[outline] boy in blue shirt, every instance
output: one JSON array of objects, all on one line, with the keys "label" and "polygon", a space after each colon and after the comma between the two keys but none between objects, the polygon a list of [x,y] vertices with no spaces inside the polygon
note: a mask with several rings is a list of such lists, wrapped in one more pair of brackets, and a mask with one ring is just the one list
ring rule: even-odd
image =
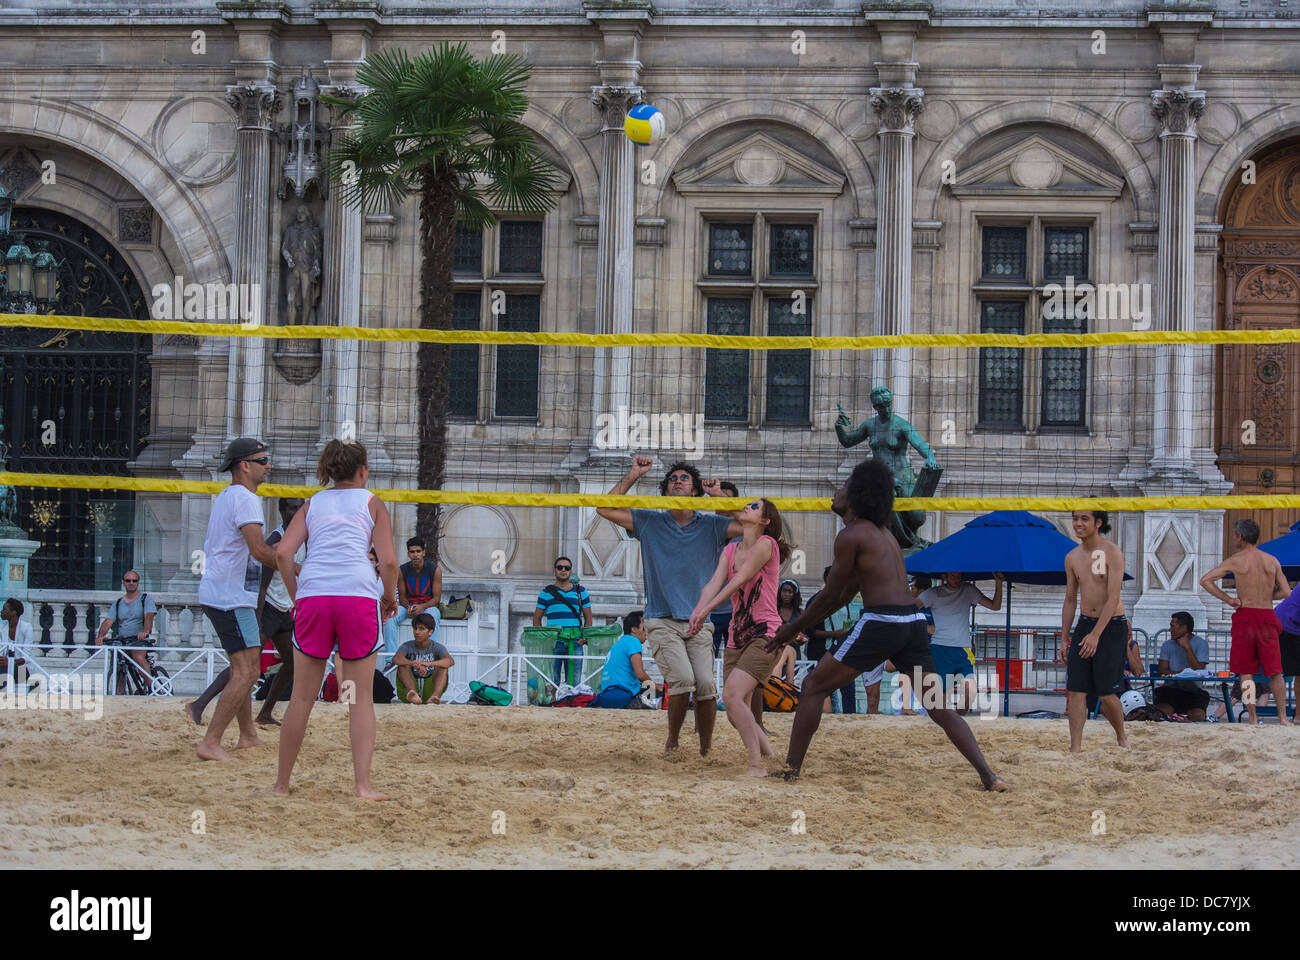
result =
[{"label": "boy in blue shirt", "polygon": [[642,663],[642,645],[646,638],[642,611],[635,611],[626,615],[623,621],[623,634],[611,649],[605,660],[601,693],[589,706],[595,707],[624,708],[639,705],[639,697],[646,683],[653,683]]}]

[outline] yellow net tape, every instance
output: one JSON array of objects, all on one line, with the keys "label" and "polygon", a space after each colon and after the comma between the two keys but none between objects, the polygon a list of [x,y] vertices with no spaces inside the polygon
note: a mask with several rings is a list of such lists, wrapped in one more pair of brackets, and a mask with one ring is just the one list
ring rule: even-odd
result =
[{"label": "yellow net tape", "polygon": [[[1114,511],[1232,509],[1300,509],[1300,495],[1253,496],[1093,497],[974,497],[900,498],[894,502],[897,510],[976,511],[1005,510],[1067,511],[1092,508]],[[592,507],[670,509],[738,510],[752,501],[752,497],[697,498],[599,494],[530,493],[507,491],[432,491],[397,488],[376,488],[372,492],[387,502],[444,503],[543,507]],[[0,472],[0,484],[30,487],[125,490],[143,492],[217,494],[228,484],[224,481],[193,481],[152,478]],[[769,498],[782,511],[829,511],[830,498],[776,498]],[[259,496],[274,497],[284,496],[309,497],[321,487],[264,483],[256,491]]]},{"label": "yellow net tape", "polygon": [[85,330],[143,334],[187,334],[200,337],[248,337],[445,343],[450,344],[511,344],[597,348],[622,347],[675,347],[753,350],[800,349],[825,350],[860,350],[935,347],[1089,348],[1150,344],[1217,344],[1300,343],[1300,328],[1280,329],[1177,331],[1141,330],[1078,334],[919,334],[855,337],[770,337],[697,334],[589,334],[573,332],[438,331],[409,328],[376,328],[349,326],[292,326],[61,316],[56,315],[0,314],[0,325],[66,330]]}]

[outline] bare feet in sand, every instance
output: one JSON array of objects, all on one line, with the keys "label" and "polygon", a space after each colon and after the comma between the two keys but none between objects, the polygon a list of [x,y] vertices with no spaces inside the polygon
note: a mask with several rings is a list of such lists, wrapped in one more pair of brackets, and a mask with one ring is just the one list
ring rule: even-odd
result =
[{"label": "bare feet in sand", "polygon": [[235,749],[244,749],[265,746],[265,742],[255,736],[250,740],[246,740],[241,736],[235,745]]},{"label": "bare feet in sand", "polygon": [[202,725],[202,713],[196,710],[197,701],[189,701],[184,706],[184,710],[188,718],[196,725]]},{"label": "bare feet in sand", "polygon": [[422,705],[423,701],[415,690],[408,690],[406,697],[407,701],[413,704]]},{"label": "bare feet in sand", "polygon": [[196,753],[199,758],[205,760],[230,760],[234,759],[232,755],[219,745],[213,746],[204,741],[200,741],[196,748]]},{"label": "bare feet in sand", "polygon": [[387,795],[377,791],[369,787],[357,787],[356,792],[356,796],[360,799],[376,801],[384,801],[390,799]]},{"label": "bare feet in sand", "polygon": [[983,781],[983,786],[986,791],[993,792],[1005,792],[1008,788],[1007,784],[994,774],[991,779]]},{"label": "bare feet in sand", "polygon": [[754,767],[752,766],[747,768],[745,775],[747,777],[764,778],[768,778],[768,772],[765,767]]},{"label": "bare feet in sand", "polygon": [[264,717],[259,716],[254,720],[258,725],[265,726],[270,725],[281,726],[280,722],[270,716]]}]

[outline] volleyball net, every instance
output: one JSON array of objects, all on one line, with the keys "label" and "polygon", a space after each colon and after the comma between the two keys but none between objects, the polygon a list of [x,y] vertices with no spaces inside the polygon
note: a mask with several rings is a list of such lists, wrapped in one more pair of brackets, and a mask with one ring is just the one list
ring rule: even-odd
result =
[{"label": "volleyball net", "polygon": [[[184,494],[216,494],[229,479],[216,473],[219,450],[236,435],[256,436],[271,448],[272,472],[262,496],[309,496],[322,443],[332,437],[360,440],[371,451],[371,488],[395,506],[399,538],[414,532],[414,503],[438,503],[461,516],[441,532],[461,538],[484,574],[505,539],[540,556],[561,543],[591,535],[594,507],[688,507],[690,501],[659,497],[659,483],[677,460],[736,486],[738,496],[709,502],[712,509],[735,509],[762,495],[788,513],[794,540],[831,540],[834,520],[818,518],[855,463],[871,455],[889,458],[899,481],[897,509],[928,511],[920,536],[937,540],[980,511],[1030,509],[1061,522],[1071,509],[1252,511],[1269,537],[1300,518],[1295,474],[1295,376],[1300,330],[1063,332],[1023,335],[986,323],[984,333],[876,337],[746,336],[744,324],[709,323],[710,334],[541,333],[508,303],[494,330],[282,326],[27,315],[0,315],[4,464],[0,483],[12,487],[10,517],[54,558],[89,550],[99,528],[151,555],[176,552],[158,541],[192,536],[205,515],[179,506]],[[637,455],[651,457],[655,466],[626,496],[609,493]],[[444,463],[439,486],[420,488],[420,462],[433,457]],[[446,415],[422,387],[443,377]],[[510,519],[566,509],[577,508],[569,519]],[[768,332],[807,328],[773,319]]]}]

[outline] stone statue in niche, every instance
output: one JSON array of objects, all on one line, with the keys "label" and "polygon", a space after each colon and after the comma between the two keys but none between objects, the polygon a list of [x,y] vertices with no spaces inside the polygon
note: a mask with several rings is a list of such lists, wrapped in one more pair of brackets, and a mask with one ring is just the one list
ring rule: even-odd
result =
[{"label": "stone statue in niche", "polygon": [[299,204],[293,221],[284,230],[281,253],[287,267],[286,324],[315,324],[321,287],[320,281],[323,245],[321,229],[312,219],[306,205]]}]

